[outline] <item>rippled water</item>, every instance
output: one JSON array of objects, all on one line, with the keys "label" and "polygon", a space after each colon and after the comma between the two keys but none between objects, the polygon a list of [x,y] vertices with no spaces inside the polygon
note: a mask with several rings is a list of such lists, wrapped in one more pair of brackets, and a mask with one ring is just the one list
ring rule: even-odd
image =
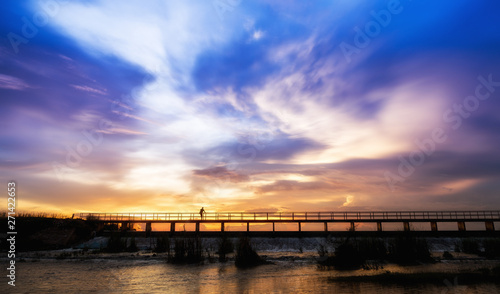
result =
[{"label": "rippled water", "polygon": [[[84,260],[65,260],[43,259],[36,262],[28,261],[17,264],[17,278],[15,290],[10,287],[7,293],[500,293],[499,285],[485,284],[466,286],[454,285],[453,275],[441,285],[432,285],[425,282],[409,285],[386,285],[370,282],[332,282],[327,278],[338,275],[367,273],[361,271],[345,272],[319,270],[313,261],[275,260],[273,264],[247,269],[238,269],[230,262],[224,264],[216,263],[201,265],[170,265],[161,260],[96,259]],[[1,289],[6,289],[3,284]],[[445,267],[448,265],[437,265]]]}]

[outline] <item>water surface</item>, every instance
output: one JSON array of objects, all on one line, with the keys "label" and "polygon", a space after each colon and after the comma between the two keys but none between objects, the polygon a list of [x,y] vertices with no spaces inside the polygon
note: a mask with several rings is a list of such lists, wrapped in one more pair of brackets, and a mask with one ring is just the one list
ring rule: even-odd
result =
[{"label": "water surface", "polygon": [[[18,264],[16,290],[9,288],[9,293],[500,293],[500,287],[494,284],[460,285],[460,281],[454,281],[453,273],[443,283],[431,284],[426,282],[406,284],[393,283],[386,285],[377,282],[349,281],[336,282],[328,278],[338,276],[367,275],[380,273],[384,271],[399,272],[440,271],[446,268],[460,267],[460,263],[431,265],[412,267],[401,267],[387,264],[383,270],[371,271],[358,270],[354,271],[319,270],[313,260],[303,259],[297,260],[289,259],[283,260],[275,259],[272,264],[246,269],[237,269],[232,262],[224,263],[210,263],[202,265],[170,265],[161,260],[115,259],[66,260],[44,259],[34,262],[30,260]],[[477,266],[484,266],[482,262]]]}]

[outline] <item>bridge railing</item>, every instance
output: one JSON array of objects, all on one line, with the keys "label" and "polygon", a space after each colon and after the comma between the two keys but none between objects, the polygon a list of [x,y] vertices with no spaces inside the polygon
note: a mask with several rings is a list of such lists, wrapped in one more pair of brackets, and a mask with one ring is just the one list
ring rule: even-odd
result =
[{"label": "bridge railing", "polygon": [[76,214],[76,217],[89,220],[108,221],[112,222],[125,221],[185,221],[197,221],[201,220],[214,221],[285,221],[330,221],[334,220],[339,221],[364,221],[375,220],[386,221],[409,220],[442,220],[446,221],[459,220],[500,220],[500,211],[489,211],[383,211],[369,212],[365,211],[355,212],[207,212],[201,217],[199,213],[82,213]]}]

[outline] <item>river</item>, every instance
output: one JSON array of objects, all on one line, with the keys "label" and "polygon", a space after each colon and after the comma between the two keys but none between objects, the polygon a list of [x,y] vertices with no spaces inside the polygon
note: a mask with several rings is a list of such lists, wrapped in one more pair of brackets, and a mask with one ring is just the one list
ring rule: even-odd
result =
[{"label": "river", "polygon": [[[305,254],[301,256],[286,255],[282,252],[278,255],[268,254],[268,259],[273,263],[248,269],[239,269],[234,266],[234,262],[221,263],[217,262],[200,265],[174,265],[166,263],[162,258],[150,256],[109,255],[102,258],[70,259],[60,260],[52,258],[29,259],[16,263],[16,287],[7,286],[3,277],[2,293],[500,293],[500,284],[484,283],[461,285],[452,272],[468,267],[477,268],[487,265],[484,261],[476,262],[468,262],[466,266],[461,262],[441,263],[408,267],[402,267],[394,265],[384,265],[384,269],[345,271],[319,269],[314,260]],[[388,271],[393,273],[424,272],[451,272],[440,282],[429,283],[425,280],[408,283],[400,283],[396,280],[389,283],[381,283],[376,281],[350,280],[335,281],[331,278],[343,276],[367,276]]]}]

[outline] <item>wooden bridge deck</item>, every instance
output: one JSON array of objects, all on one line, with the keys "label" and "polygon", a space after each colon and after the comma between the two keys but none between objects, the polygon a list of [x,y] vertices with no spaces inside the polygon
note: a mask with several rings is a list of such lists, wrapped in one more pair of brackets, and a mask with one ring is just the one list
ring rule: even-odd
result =
[{"label": "wooden bridge deck", "polygon": [[[438,223],[457,223],[458,232],[466,232],[466,223],[475,222],[484,222],[484,232],[495,232],[495,222],[500,222],[500,211],[492,210],[490,211],[375,211],[369,212],[365,211],[353,212],[208,212],[202,216],[198,213],[80,213],[74,215],[78,218],[96,222],[102,225],[109,224],[120,224],[123,231],[132,229],[134,223],[146,223],[145,233],[152,233],[152,223],[170,223],[170,233],[180,233],[177,224],[195,223],[194,233],[210,233],[206,231],[200,230],[200,224],[220,223],[220,230],[214,233],[230,233],[225,230],[226,224],[242,223],[246,225],[246,232],[251,233],[250,224],[260,224],[267,223],[272,224],[272,230],[268,228],[267,232],[283,234],[297,232],[307,233],[302,230],[302,223],[324,223],[323,230],[317,230],[316,233],[330,233],[329,224],[334,223],[346,223],[350,225],[348,231],[356,231],[356,224],[363,223],[376,223],[378,232],[388,232],[383,229],[382,223],[403,223],[403,231],[412,231],[409,223],[421,223],[426,222],[430,223],[430,231],[437,235],[438,229]],[[298,231],[275,231],[275,224],[289,224],[296,223]]]},{"label": "wooden bridge deck", "polygon": [[142,222],[160,222],[164,223],[175,222],[201,222],[205,223],[214,222],[296,222],[374,222],[402,222],[406,221],[415,222],[429,222],[433,221],[440,222],[474,221],[500,221],[500,210],[492,210],[490,211],[386,211],[368,212],[364,211],[356,212],[247,212],[225,212],[205,213],[202,218],[199,213],[83,213],[75,214],[75,216],[84,219],[110,223],[131,222],[139,223]]}]

